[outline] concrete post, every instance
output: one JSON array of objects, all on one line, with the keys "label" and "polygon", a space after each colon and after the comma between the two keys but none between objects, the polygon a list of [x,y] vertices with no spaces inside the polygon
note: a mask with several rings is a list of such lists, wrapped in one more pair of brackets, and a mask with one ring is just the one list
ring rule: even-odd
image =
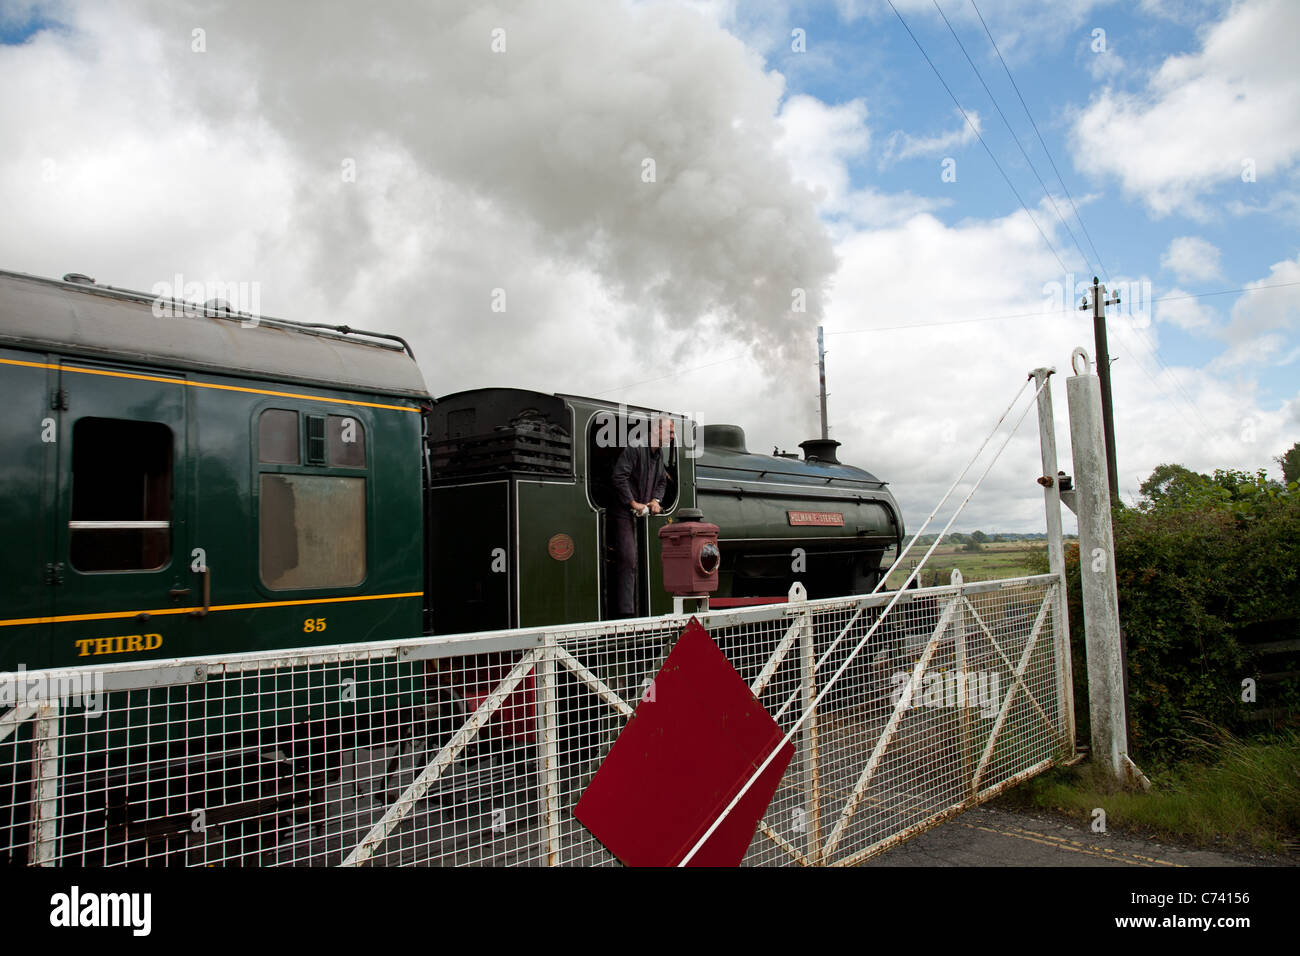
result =
[{"label": "concrete post", "polygon": [[1049,377],[1056,371],[1051,368],[1037,368],[1031,373],[1038,391],[1038,411],[1042,476],[1039,481],[1043,488],[1050,573],[1057,578],[1055,599],[1053,603],[1053,623],[1056,636],[1056,661],[1062,689],[1058,713],[1063,735],[1064,760],[1074,757],[1075,732],[1072,661],[1066,595],[1061,507],[1054,415]]},{"label": "concrete post", "polygon": [[1093,759],[1119,783],[1134,781],[1149,788],[1149,783],[1127,754],[1126,714],[1111,509],[1099,376],[1092,374],[1086,351],[1076,347],[1071,359],[1076,374],[1067,379],[1067,395],[1070,418],[1078,526]]}]

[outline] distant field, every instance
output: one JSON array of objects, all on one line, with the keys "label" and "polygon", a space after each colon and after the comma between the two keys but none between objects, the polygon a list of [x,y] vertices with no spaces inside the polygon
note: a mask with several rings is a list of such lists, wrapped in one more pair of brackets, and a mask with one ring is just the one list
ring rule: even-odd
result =
[{"label": "distant field", "polygon": [[[953,567],[959,569],[966,582],[1028,575],[1032,572],[1028,566],[1029,555],[1046,552],[1045,540],[985,543],[980,552],[966,552],[962,550],[966,545],[942,543],[926,563],[923,585],[948,584]],[[916,544],[901,564],[891,571],[886,587],[893,589],[901,586],[914,566],[928,550],[928,546]]]}]

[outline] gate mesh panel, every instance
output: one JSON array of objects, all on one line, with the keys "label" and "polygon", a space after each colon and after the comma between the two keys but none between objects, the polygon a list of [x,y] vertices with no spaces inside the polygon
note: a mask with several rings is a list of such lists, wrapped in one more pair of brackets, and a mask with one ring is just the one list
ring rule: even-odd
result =
[{"label": "gate mesh panel", "polygon": [[[15,706],[0,714],[0,852],[17,864],[124,865],[610,865],[618,862],[572,815],[575,805],[684,627],[685,617],[199,659],[165,665],[112,665],[94,672],[6,674]],[[1067,679],[1055,577],[1042,577],[909,591],[882,617],[891,594],[709,612],[700,621],[784,732],[808,714],[791,739],[796,750],[744,860],[753,865],[856,863],[1072,753],[1061,683]],[[77,698],[91,674],[107,689],[96,699]]]}]

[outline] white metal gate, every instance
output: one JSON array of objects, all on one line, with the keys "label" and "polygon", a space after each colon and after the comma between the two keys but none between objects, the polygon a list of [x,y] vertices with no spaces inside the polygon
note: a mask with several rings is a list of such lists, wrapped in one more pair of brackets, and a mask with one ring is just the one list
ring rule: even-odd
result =
[{"label": "white metal gate", "polygon": [[[42,865],[484,865],[614,864],[618,861],[573,817],[573,808],[688,620],[674,617],[105,667],[94,671],[8,674],[11,707],[0,716],[0,850],[15,862]],[[867,858],[1073,755],[1074,734],[1059,577],[1041,576],[907,591],[881,622],[892,593],[708,612],[699,620],[784,731],[807,713],[794,738],[797,749],[746,855],[746,864],[850,865]],[[869,632],[869,638],[828,691],[825,685]]]}]

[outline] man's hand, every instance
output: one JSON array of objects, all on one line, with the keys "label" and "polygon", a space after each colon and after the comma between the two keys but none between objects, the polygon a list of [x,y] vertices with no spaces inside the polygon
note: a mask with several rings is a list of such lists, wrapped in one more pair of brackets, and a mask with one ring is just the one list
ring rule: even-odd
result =
[{"label": "man's hand", "polygon": [[662,508],[658,500],[656,499],[650,501],[648,506],[651,514],[656,515],[662,513]]},{"label": "man's hand", "polygon": [[630,502],[630,507],[635,513],[639,514],[647,508],[647,506],[634,500]]}]

